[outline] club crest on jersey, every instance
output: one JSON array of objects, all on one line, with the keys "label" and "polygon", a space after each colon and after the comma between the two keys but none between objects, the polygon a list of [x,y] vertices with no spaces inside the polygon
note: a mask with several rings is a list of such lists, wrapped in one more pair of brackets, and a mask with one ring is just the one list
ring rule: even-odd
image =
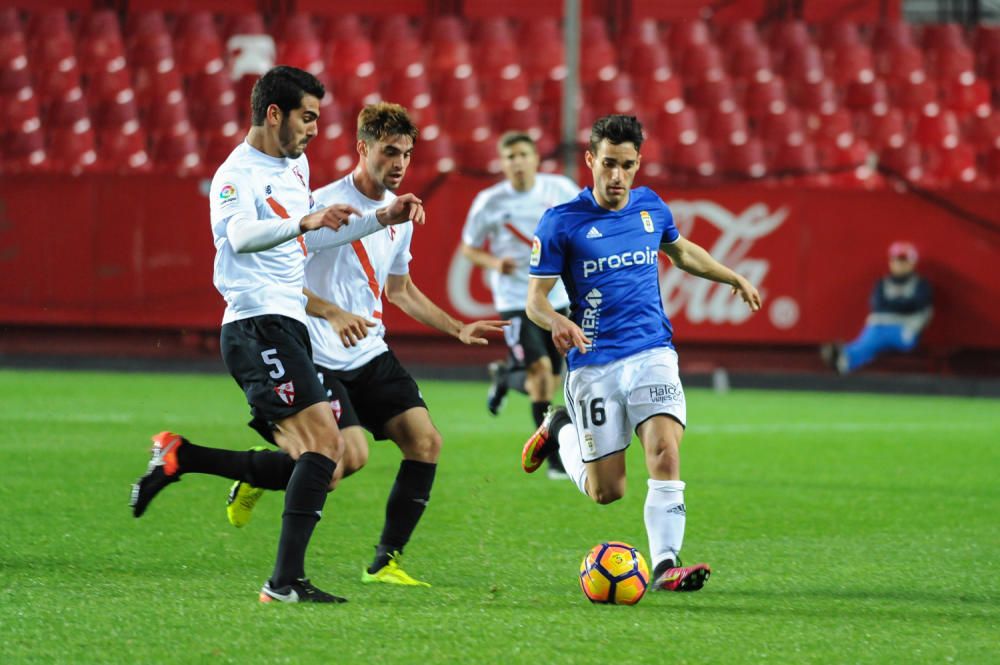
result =
[{"label": "club crest on jersey", "polygon": [[535,235],[532,240],[530,259],[530,266],[536,267],[539,265],[541,257],[541,244],[540,239]]},{"label": "club crest on jersey", "polygon": [[295,392],[294,386],[292,380],[274,387],[274,390],[277,395],[286,405],[291,406],[294,404]]},{"label": "club crest on jersey", "polygon": [[342,408],[340,400],[330,400],[329,403],[336,421],[339,425],[342,413]]},{"label": "club crest on jersey", "polygon": [[303,176],[298,166],[297,165],[292,167],[292,172],[296,175],[303,187],[307,187]]},{"label": "club crest on jersey", "polygon": [[640,216],[645,230],[650,233],[654,233],[654,226],[653,221],[651,215],[646,211],[644,210],[640,212]]}]

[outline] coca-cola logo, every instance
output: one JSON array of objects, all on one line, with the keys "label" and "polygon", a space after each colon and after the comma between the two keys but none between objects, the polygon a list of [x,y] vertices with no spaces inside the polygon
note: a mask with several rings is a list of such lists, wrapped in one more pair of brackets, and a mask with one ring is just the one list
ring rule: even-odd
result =
[{"label": "coca-cola logo", "polygon": [[[770,209],[765,203],[755,203],[738,214],[710,200],[673,200],[668,203],[681,235],[690,238],[707,249],[716,260],[741,274],[759,289],[768,309],[768,319],[776,328],[787,329],[795,326],[799,317],[798,303],[788,295],[775,298],[772,304],[767,302],[766,281],[771,265],[769,259],[752,256],[751,252],[756,241],[771,234],[788,219],[788,208]],[[729,286],[696,277],[678,269],[665,269],[661,271],[660,285],[664,308],[669,317],[681,315],[689,322],[695,324],[740,325],[753,314]],[[449,299],[457,312],[466,317],[479,318],[493,315],[493,306],[489,300],[479,300],[472,292],[473,267],[457,248],[449,267],[447,285]],[[695,230],[706,222],[717,235],[711,240],[712,233]],[[663,269],[670,263],[665,257],[660,257]],[[488,285],[483,273],[484,285]]]},{"label": "coca-cola logo", "polygon": [[[750,252],[757,240],[772,233],[788,218],[787,208],[771,210],[763,203],[754,204],[737,214],[714,202],[706,200],[675,200],[668,203],[682,237],[692,237],[700,221],[709,223],[719,234],[713,243],[700,242],[716,260],[744,276],[759,289],[762,297],[766,299],[765,281],[771,264],[767,259],[751,257]],[[695,277],[681,270],[671,269],[661,273],[660,287],[665,311],[670,318],[681,312],[688,322],[739,325],[753,314],[744,302],[726,285]],[[791,327],[787,299],[782,299],[783,309],[780,327]]]}]

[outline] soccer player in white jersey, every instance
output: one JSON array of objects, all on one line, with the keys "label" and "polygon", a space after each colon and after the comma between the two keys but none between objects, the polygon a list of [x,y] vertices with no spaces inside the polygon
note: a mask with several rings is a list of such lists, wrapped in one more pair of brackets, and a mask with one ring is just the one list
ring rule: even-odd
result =
[{"label": "soccer player in white jersey", "polygon": [[[522,450],[522,466],[530,473],[558,448],[568,473],[583,493],[602,505],[618,500],[625,492],[625,453],[635,431],[643,447],[649,476],[644,515],[653,567],[653,589],[692,592],[703,587],[711,572],[708,564],[682,565],[679,559],[686,519],[679,449],[686,422],[686,404],[672,341],[672,327],[662,307],[658,270],[658,249],[664,252],[676,267],[697,276],[729,285],[754,312],[760,308],[760,294],[745,278],[713,259],[705,249],[679,235],[669,208],[650,188],[630,188],[641,161],[642,127],[634,116],[610,115],[593,124],[586,159],[595,183],[571,202],[550,209],[537,226],[532,253],[527,314],[548,331],[559,350],[567,355],[566,408],[552,409]],[[569,318],[558,313],[546,297],[561,277],[569,293],[572,313]]]},{"label": "soccer player in white jersey", "polygon": [[[522,385],[531,402],[531,411],[536,427],[540,425],[553,397],[562,367],[562,358],[548,334],[526,316],[525,309],[528,287],[528,266],[534,230],[543,213],[552,206],[573,199],[580,191],[580,186],[563,175],[538,173],[539,157],[534,140],[527,133],[512,131],[504,134],[497,143],[505,180],[478,193],[469,211],[462,235],[462,253],[474,264],[489,271],[494,306],[503,319],[511,322],[504,335],[509,349],[508,363],[491,363],[492,384],[487,399],[487,408],[495,415],[499,412],[509,385]],[[568,315],[569,299],[561,282],[557,282],[549,295],[550,302],[557,311]],[[549,456],[549,477],[566,478],[558,454]]]},{"label": "soccer player in white jersey", "polygon": [[178,434],[163,432],[153,437],[153,452],[146,474],[134,484],[130,502],[135,518],[143,515],[152,499],[164,488],[190,473],[213,474],[286,491],[275,569],[258,596],[262,602],[344,602],[342,598],[318,589],[305,577],[304,562],[308,542],[321,514],[332,477],[345,447],[312,362],[305,312],[303,233],[310,231],[346,242],[389,224],[423,217],[418,199],[408,194],[338,231],[357,210],[340,202],[314,212],[305,147],[316,134],[324,88],[312,74],[290,67],[276,67],[257,80],[251,96],[252,126],[246,138],[217,170],[210,189],[212,231],[216,248],[214,284],[227,302],[221,333],[221,351],[228,370],[247,395],[256,428],[277,442],[283,452],[260,451],[242,452],[197,446]]},{"label": "soccer player in white jersey", "polygon": [[[503,331],[504,321],[481,321],[465,324],[447,314],[418,289],[409,275],[411,223],[382,230],[346,246],[331,247],[324,237],[307,238],[306,288],[309,295],[309,328],[314,360],[345,441],[344,463],[336,475],[348,476],[367,462],[368,448],[362,427],[377,440],[391,439],[404,455],[387,501],[384,527],[371,565],[362,572],[362,581],[415,586],[430,586],[411,577],[400,566],[401,555],[429,500],[442,441],[417,386],[384,341],[382,294],[413,319],[453,336],[467,344],[487,344],[484,334]],[[319,205],[341,200],[366,213],[394,201],[409,164],[418,130],[403,107],[386,102],[365,106],[358,116],[357,145],[360,160],[352,173],[314,192]],[[229,518],[234,525],[246,522],[260,492],[240,482],[230,492]]]}]

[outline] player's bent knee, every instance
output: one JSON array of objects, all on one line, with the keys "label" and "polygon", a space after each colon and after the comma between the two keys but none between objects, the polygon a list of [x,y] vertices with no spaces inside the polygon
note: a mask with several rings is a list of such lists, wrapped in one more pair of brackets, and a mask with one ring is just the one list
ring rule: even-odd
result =
[{"label": "player's bent knee", "polygon": [[590,493],[595,502],[601,505],[606,505],[622,499],[624,495],[623,487],[620,491],[618,488],[597,488]]},{"label": "player's bent knee", "polygon": [[414,438],[404,446],[400,446],[403,450],[404,456],[408,459],[425,462],[436,463],[439,457],[443,442],[441,435],[436,430],[432,430]]}]

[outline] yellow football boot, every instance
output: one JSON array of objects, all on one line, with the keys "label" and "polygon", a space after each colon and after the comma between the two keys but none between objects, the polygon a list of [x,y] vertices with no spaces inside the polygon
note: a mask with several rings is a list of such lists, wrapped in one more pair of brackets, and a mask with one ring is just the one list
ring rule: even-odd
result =
[{"label": "yellow football boot", "polygon": [[401,557],[398,553],[390,554],[389,563],[374,573],[370,573],[364,568],[361,580],[364,583],[381,583],[408,586],[431,587],[429,583],[417,580],[412,577],[408,574],[400,567]]}]

